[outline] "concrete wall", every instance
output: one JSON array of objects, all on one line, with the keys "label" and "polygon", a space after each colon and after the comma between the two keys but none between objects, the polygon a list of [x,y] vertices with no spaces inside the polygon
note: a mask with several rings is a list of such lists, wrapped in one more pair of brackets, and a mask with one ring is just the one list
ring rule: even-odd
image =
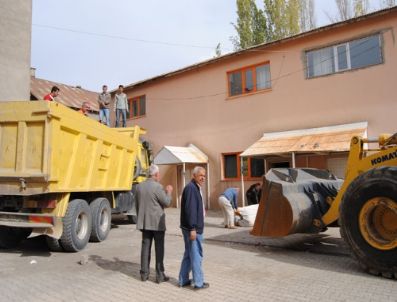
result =
[{"label": "concrete wall", "polygon": [[30,67],[31,45],[32,2],[31,0],[2,0],[0,3],[0,101],[15,100],[29,100],[30,94]]},{"label": "concrete wall", "polygon": [[[262,136],[264,132],[292,130],[368,121],[368,135],[373,136],[380,133],[396,131],[395,115],[397,111],[395,92],[397,63],[397,47],[395,39],[397,26],[397,10],[389,14],[320,32],[297,39],[281,43],[262,51],[247,52],[232,58],[172,77],[155,81],[133,89],[124,89],[130,97],[146,94],[146,117],[133,120],[129,124],[139,124],[148,130],[147,138],[153,143],[155,153],[164,145],[185,146],[189,143],[193,143],[209,156],[211,168],[211,204],[215,206],[218,195],[228,186],[240,186],[240,182],[222,181],[221,165],[222,153],[243,151]],[[382,31],[384,63],[375,66],[306,80],[304,56],[305,50],[321,47],[361,37],[378,31]],[[270,61],[272,80],[272,88],[255,94],[229,98],[226,72],[266,61]],[[310,158],[311,166],[317,165],[322,169],[326,164],[326,159],[320,156]],[[303,160],[299,159],[297,163],[302,164]],[[165,183],[171,179],[164,178]]]}]

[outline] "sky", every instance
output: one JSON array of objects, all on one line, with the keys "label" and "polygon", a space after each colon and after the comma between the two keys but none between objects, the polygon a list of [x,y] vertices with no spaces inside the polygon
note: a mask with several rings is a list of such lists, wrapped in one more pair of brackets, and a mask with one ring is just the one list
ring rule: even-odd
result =
[{"label": "sky", "polygon": [[[236,0],[78,0],[33,0],[31,59],[31,66],[36,68],[36,77],[73,86],[78,86],[93,91],[101,91],[102,84],[107,84],[112,91],[120,84],[127,85],[200,62],[214,57],[217,44],[221,42],[221,49],[223,54],[233,51],[233,46],[229,38],[236,35],[232,23],[236,23]],[[333,16],[336,12],[334,0],[315,0],[317,26],[323,26],[330,22],[326,14]],[[372,6],[379,0],[370,0]],[[259,8],[261,1],[257,1]]]}]

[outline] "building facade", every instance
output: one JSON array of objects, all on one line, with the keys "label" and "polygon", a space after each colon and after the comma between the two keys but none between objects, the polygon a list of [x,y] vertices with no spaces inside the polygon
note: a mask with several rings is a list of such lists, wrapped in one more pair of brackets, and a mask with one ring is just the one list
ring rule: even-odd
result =
[{"label": "building facade", "polygon": [[[366,133],[370,137],[387,132],[392,133],[396,131],[394,115],[397,110],[394,88],[396,84],[397,56],[396,34],[397,26],[397,8],[392,8],[317,29],[288,38],[229,54],[124,87],[130,102],[129,124],[138,124],[148,130],[147,139],[152,142],[155,154],[165,145],[186,146],[191,142],[208,156],[210,165],[210,177],[211,207],[217,207],[216,200],[224,189],[231,186],[241,186],[241,166],[244,171],[246,188],[254,182],[261,181],[261,175],[270,167],[291,166],[291,158],[274,156],[268,159],[268,164],[264,166],[263,159],[248,159],[242,166],[239,154],[259,139],[265,133],[366,122]],[[304,158],[297,156],[295,165],[299,167],[329,168],[330,165],[341,166],[346,158],[347,152],[336,152],[331,154],[312,153]],[[168,183],[176,178],[181,169],[168,167],[164,171],[163,181]]]},{"label": "building facade", "polygon": [[1,47],[0,54],[0,101],[21,100],[29,100],[30,74],[31,37],[32,9],[32,0],[15,0],[13,1],[0,1],[0,43]]}]

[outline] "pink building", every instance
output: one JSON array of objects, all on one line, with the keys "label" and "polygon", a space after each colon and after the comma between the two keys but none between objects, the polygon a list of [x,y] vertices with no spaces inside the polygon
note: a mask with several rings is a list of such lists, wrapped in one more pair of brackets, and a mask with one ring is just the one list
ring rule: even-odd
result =
[{"label": "pink building", "polygon": [[[342,176],[351,136],[356,134],[372,136],[387,132],[392,133],[396,131],[395,116],[397,109],[395,93],[397,62],[397,8],[391,8],[350,20],[320,28],[288,38],[226,55],[146,80],[126,86],[125,90],[130,100],[130,124],[138,124],[148,130],[147,139],[152,142],[155,154],[164,146],[185,146],[192,143],[208,156],[210,169],[210,199],[206,202],[216,209],[218,195],[227,187],[244,185],[245,189],[254,182],[261,181],[261,175],[272,167],[287,166],[327,168]],[[181,190],[181,176],[189,181],[189,169],[193,165],[187,165],[188,171],[182,176],[182,168],[169,166],[163,169],[163,181],[172,183]],[[246,150],[250,156],[241,158],[239,154]],[[260,149],[247,149],[254,144]],[[245,177],[241,182],[241,166]],[[290,137],[296,137],[292,144]],[[271,143],[265,140],[270,137]]]}]

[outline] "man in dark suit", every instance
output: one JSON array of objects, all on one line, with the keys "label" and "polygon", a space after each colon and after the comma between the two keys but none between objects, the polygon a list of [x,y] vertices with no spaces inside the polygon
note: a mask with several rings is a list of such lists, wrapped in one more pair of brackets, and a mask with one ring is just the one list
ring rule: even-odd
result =
[{"label": "man in dark suit", "polygon": [[205,208],[204,208],[201,190],[205,180],[206,172],[204,168],[198,166],[193,169],[193,178],[189,184],[187,184],[182,193],[180,224],[184,240],[185,248],[179,275],[179,286],[182,287],[191,285],[192,281],[189,277],[190,271],[192,271],[194,287],[196,289],[204,289],[209,287],[208,283],[204,282],[204,278],[202,268],[202,260],[203,256],[202,246],[204,223]]},{"label": "man in dark suit", "polygon": [[164,241],[166,226],[164,208],[169,206],[171,202],[171,195],[173,188],[169,184],[164,190],[162,186],[159,182],[160,177],[158,165],[151,165],[149,169],[149,178],[137,186],[137,198],[136,202],[137,208],[137,229],[142,231],[141,262],[141,268],[140,272],[142,281],[148,280],[150,269],[151,247],[154,238],[155,245],[156,263],[156,282],[159,283],[170,280],[165,274],[163,261],[164,257]]}]

